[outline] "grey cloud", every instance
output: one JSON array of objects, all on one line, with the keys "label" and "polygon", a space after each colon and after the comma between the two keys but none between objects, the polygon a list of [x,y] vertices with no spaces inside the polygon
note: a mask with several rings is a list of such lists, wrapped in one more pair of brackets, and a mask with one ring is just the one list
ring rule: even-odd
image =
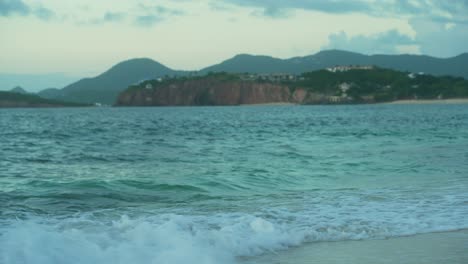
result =
[{"label": "grey cloud", "polygon": [[106,22],[118,22],[122,21],[125,17],[125,14],[117,12],[106,12],[104,15],[102,20]]},{"label": "grey cloud", "polygon": [[19,0],[0,0],[0,16],[8,16],[16,14],[23,15],[27,15],[30,13],[30,9],[23,1]]},{"label": "grey cloud", "polygon": [[345,32],[329,35],[329,45],[322,47],[325,49],[340,49],[353,51],[368,54],[393,54],[398,53],[398,46],[407,45],[416,45],[419,43],[408,36],[402,34],[395,30],[391,30],[389,31],[368,36],[361,35],[349,37]]},{"label": "grey cloud", "polygon": [[161,6],[155,6],[154,9],[158,15],[175,16],[179,16],[184,14],[184,11],[177,9],[173,9]]},{"label": "grey cloud", "polygon": [[429,20],[440,23],[461,23],[468,24],[468,1],[464,0],[460,1],[455,0],[453,1],[446,1],[428,0],[424,1],[420,0],[412,2],[401,0],[396,0],[395,5],[390,5],[386,8],[392,13],[397,14],[401,13]]},{"label": "grey cloud", "polygon": [[108,11],[101,17],[94,19],[90,21],[85,22],[81,22],[78,24],[84,24],[82,25],[90,24],[94,24],[98,25],[100,24],[109,23],[120,22],[124,20],[126,16],[124,13],[116,12],[110,12]]},{"label": "grey cloud", "polygon": [[368,11],[370,7],[369,2],[362,0],[349,1],[341,0],[334,1],[324,0],[305,0],[287,1],[265,0],[222,0],[226,3],[241,6],[248,6],[263,9],[263,15],[275,18],[279,15],[284,17],[285,12],[292,9],[301,9],[318,11],[330,13],[340,13],[363,12]]},{"label": "grey cloud", "polygon": [[85,25],[93,24],[98,25],[108,23],[117,23],[122,22],[129,18],[131,19],[134,25],[142,27],[150,27],[167,19],[171,17],[184,15],[186,13],[182,10],[169,8],[164,6],[158,5],[151,5],[139,4],[134,12],[127,13],[119,12],[114,12],[108,11],[101,16],[87,21],[79,21],[78,24]]},{"label": "grey cloud", "polygon": [[428,54],[438,57],[450,57],[458,55],[467,51],[466,46],[468,42],[468,24],[452,24],[448,28],[446,24],[442,24],[429,19],[418,18],[410,19],[410,23],[416,32],[414,39],[395,30],[392,30],[369,36],[360,35],[356,36],[349,36],[344,32],[335,33],[329,36],[329,43],[322,49],[343,49],[368,54],[396,54],[401,52],[397,49],[402,46],[414,46],[418,47],[420,52],[424,54]]},{"label": "grey cloud", "polygon": [[16,15],[27,16],[31,15],[35,16],[40,19],[45,20],[49,20],[55,16],[55,13],[51,10],[40,5],[33,7],[26,5],[23,1],[19,0],[0,0],[0,16],[8,17],[9,16]]},{"label": "grey cloud", "polygon": [[157,23],[162,21],[163,19],[164,18],[154,15],[146,15],[142,16],[137,16],[135,19],[135,21],[137,25],[147,27],[152,26]]},{"label": "grey cloud", "polygon": [[281,18],[287,18],[291,16],[292,12],[292,11],[288,9],[284,9],[275,7],[266,7],[268,8],[264,8],[261,12],[255,12],[255,10],[252,14],[256,16],[264,16],[276,19]]},{"label": "grey cloud", "polygon": [[49,20],[55,16],[55,13],[49,9],[42,7],[36,8],[33,12],[37,17],[43,20]]},{"label": "grey cloud", "polygon": [[140,5],[140,8],[146,12],[146,14],[135,17],[135,24],[139,26],[150,27],[171,17],[184,15],[186,13],[182,10],[170,8],[158,5],[154,6]]},{"label": "grey cloud", "polygon": [[[423,16],[429,19],[436,20],[468,23],[468,0],[443,1],[435,0],[417,0],[413,1],[401,0],[373,1],[367,0],[305,0],[287,1],[265,0],[223,0],[224,3],[240,6],[247,6],[256,8],[260,8],[264,10],[263,15],[269,16],[278,14],[278,10],[297,9],[310,10],[336,14],[353,13],[362,13],[375,16],[398,16],[402,15],[419,16]],[[275,12],[268,12],[268,10],[275,10]]]}]

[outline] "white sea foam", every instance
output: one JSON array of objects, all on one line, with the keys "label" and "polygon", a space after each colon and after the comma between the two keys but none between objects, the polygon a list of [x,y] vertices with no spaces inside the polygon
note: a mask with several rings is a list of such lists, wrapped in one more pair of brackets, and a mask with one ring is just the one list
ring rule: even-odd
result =
[{"label": "white sea foam", "polygon": [[454,201],[452,196],[436,203],[413,204],[395,201],[387,203],[375,202],[364,203],[350,196],[339,201],[322,202],[320,205],[312,204],[299,211],[293,211],[283,208],[271,208],[255,214],[241,213],[222,213],[210,215],[191,215],[163,214],[151,216],[130,217],[124,216],[114,221],[90,217],[59,219],[33,218],[29,220],[17,220],[0,227],[0,263],[5,264],[28,263],[43,264],[68,263],[72,264],[85,263],[199,263],[203,264],[222,263],[235,263],[240,256],[251,256],[281,250],[307,242],[378,238],[468,228],[466,220],[468,213],[459,199],[467,199],[463,194]]},{"label": "white sea foam", "polygon": [[200,219],[195,217],[167,215],[160,218],[140,219],[131,219],[125,217],[109,225],[101,223],[80,225],[73,221],[66,223],[39,223],[19,221],[3,230],[0,238],[2,251],[0,260],[4,263],[35,263],[39,264],[64,263],[200,263],[204,264],[219,263],[233,263],[236,255],[254,255],[269,250],[281,249],[288,245],[297,244],[302,241],[303,237],[296,238],[281,227],[275,227],[272,223],[260,218],[244,216],[224,224],[218,223],[213,229],[209,229],[210,224],[199,224]]}]

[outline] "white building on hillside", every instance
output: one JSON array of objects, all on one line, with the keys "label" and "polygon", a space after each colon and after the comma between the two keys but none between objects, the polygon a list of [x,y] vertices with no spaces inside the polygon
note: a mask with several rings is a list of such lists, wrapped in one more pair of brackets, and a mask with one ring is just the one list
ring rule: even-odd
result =
[{"label": "white building on hillside", "polygon": [[371,70],[375,68],[374,66],[370,65],[339,65],[341,66],[330,67],[325,69],[331,72],[345,72],[351,70]]}]

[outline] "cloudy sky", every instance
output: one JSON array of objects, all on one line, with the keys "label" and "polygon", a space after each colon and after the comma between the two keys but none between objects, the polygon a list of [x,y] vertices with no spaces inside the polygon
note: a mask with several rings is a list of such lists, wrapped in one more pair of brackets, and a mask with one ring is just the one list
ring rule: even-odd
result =
[{"label": "cloudy sky", "polygon": [[[61,86],[76,78],[97,75],[120,61],[136,57],[149,57],[175,69],[194,70],[219,62],[240,53],[260,54],[283,58],[309,55],[324,49],[341,49],[370,54],[424,54],[439,57],[450,57],[468,51],[468,0],[292,0],[286,1],[272,0],[94,0],[0,0],[0,89],[16,83],[38,90],[26,81],[33,81],[35,76],[49,76],[43,86]],[[23,83],[19,83],[18,78],[24,78]]]}]

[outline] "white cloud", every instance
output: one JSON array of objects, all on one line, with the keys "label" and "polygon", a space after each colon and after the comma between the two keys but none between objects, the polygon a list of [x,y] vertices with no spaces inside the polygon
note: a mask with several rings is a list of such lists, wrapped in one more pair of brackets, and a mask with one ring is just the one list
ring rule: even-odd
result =
[{"label": "white cloud", "polygon": [[468,39],[468,24],[452,24],[448,25],[421,18],[415,18],[410,20],[410,23],[417,33],[416,37],[416,41],[421,44],[421,52],[424,54],[428,54],[439,57],[448,57],[455,56],[468,51],[467,47]]},{"label": "white cloud", "polygon": [[360,35],[348,36],[348,34],[342,31],[338,33],[332,34],[329,37],[329,43],[323,48],[328,49],[341,49],[368,54],[397,54],[406,48],[406,52],[410,46],[414,50],[418,50],[418,45],[410,36],[400,33],[396,28],[388,31],[370,35]]}]

